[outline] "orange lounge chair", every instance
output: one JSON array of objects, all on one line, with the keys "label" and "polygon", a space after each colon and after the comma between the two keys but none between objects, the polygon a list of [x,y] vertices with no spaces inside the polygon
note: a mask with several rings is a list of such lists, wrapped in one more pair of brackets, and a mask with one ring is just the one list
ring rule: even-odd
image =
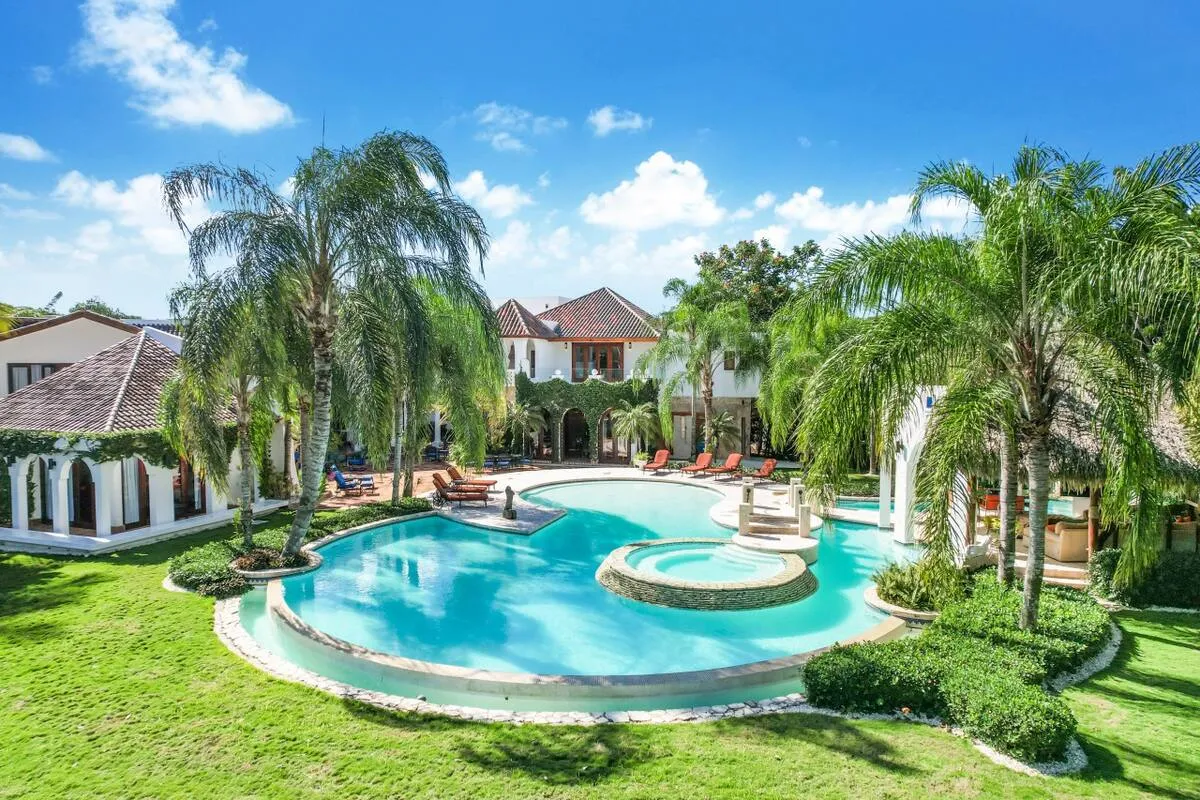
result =
[{"label": "orange lounge chair", "polygon": [[697,458],[694,464],[681,468],[681,473],[702,473],[708,470],[711,466],[713,454],[709,452],[702,452]]},{"label": "orange lounge chair", "polygon": [[723,466],[717,467],[713,467],[707,470],[707,473],[711,475],[729,475],[731,476],[739,471],[743,455],[739,453],[731,453],[727,458]]},{"label": "orange lounge chair", "polygon": [[485,491],[496,485],[499,481],[488,479],[471,479],[465,478],[459,470],[452,465],[448,465],[447,472],[451,480],[451,485],[453,488],[476,487],[480,488]]},{"label": "orange lounge chair", "polygon": [[767,458],[757,471],[746,475],[753,479],[761,479],[770,480],[771,476],[776,468],[777,460],[772,458]]},{"label": "orange lounge chair", "polygon": [[641,467],[643,471],[650,471],[657,472],[667,468],[670,453],[667,449],[657,450],[651,461]]},{"label": "orange lounge chair", "polygon": [[465,502],[482,502],[487,505],[489,498],[487,491],[473,490],[459,491],[448,485],[440,473],[433,473],[432,479],[439,495],[448,502],[457,502],[461,505]]}]

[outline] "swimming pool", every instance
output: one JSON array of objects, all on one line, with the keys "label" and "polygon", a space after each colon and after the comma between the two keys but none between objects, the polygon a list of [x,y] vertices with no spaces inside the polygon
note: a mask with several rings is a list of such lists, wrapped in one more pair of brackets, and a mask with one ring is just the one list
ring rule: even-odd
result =
[{"label": "swimming pool", "polygon": [[[560,676],[638,676],[720,669],[803,653],[862,633],[885,618],[861,599],[872,573],[887,560],[910,558],[910,550],[892,542],[889,534],[866,526],[828,522],[813,534],[820,538],[816,592],[802,601],[769,608],[733,611],[705,611],[657,606],[614,595],[594,580],[596,569],[611,550],[634,541],[697,536],[729,539],[733,533],[711,521],[708,511],[720,496],[703,487],[644,481],[586,481],[549,486],[523,493],[525,500],[567,510],[566,516],[530,536],[493,532],[432,516],[374,528],[322,547],[323,567],[281,580],[282,596],[288,609],[307,626],[369,651],[466,670]],[[507,709],[611,710],[677,707],[767,697],[798,690],[797,681],[651,697],[535,697],[397,675],[306,641],[267,612],[262,592],[253,592],[241,602],[242,625],[263,647],[307,669],[351,685],[408,696],[426,695],[430,702]]]},{"label": "swimming pool", "polygon": [[[838,497],[835,503],[836,508],[851,510],[857,510],[878,511],[880,506],[879,498],[866,498]],[[1075,516],[1073,501],[1069,498],[1049,498],[1048,503],[1047,513],[1057,515],[1069,517]],[[891,510],[895,512],[895,504],[894,499],[891,504]],[[1027,496],[1024,501],[1028,503]]]}]

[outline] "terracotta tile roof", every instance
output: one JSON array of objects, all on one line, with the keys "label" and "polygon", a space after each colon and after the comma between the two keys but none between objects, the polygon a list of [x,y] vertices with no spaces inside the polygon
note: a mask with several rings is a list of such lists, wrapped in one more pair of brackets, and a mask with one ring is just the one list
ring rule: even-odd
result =
[{"label": "terracotta tile roof", "polygon": [[649,314],[609,288],[604,287],[538,314],[538,319],[555,329],[554,338],[563,339],[658,339],[659,333],[652,325]]},{"label": "terracotta tile roof", "polygon": [[0,399],[0,428],[70,433],[103,433],[121,431],[158,429],[160,400],[163,388],[179,367],[179,355],[142,332]]},{"label": "terracotta tile roof", "polygon": [[42,318],[18,318],[13,329],[0,338],[14,338],[50,328],[78,319],[86,319],[133,334],[138,333],[140,328],[122,321],[87,310],[82,310],[65,314]]},{"label": "terracotta tile roof", "polygon": [[498,308],[496,312],[500,327],[502,337],[513,338],[553,338],[557,335],[553,330],[542,322],[531,312],[514,299],[510,299]]}]

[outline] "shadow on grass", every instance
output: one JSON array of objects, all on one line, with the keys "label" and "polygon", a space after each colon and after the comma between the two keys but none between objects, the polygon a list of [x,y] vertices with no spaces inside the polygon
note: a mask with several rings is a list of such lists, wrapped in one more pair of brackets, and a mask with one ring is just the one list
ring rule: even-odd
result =
[{"label": "shadow on grass", "polygon": [[[918,772],[913,766],[899,759],[900,752],[886,740],[863,729],[862,723],[836,717],[817,714],[784,714],[737,718],[715,723],[715,729],[725,732],[739,731],[796,741],[858,759],[891,772],[908,775]],[[916,724],[897,721],[893,725]]]},{"label": "shadow on grass", "polygon": [[114,580],[114,576],[97,572],[88,572],[69,579],[63,577],[62,568],[67,559],[53,559],[42,557],[20,557],[9,555],[0,557],[0,618],[31,612],[43,611],[76,601],[93,586],[101,585]]},{"label": "shadow on grass", "polygon": [[[1088,767],[1079,777],[1084,780],[1095,783],[1112,784],[1114,789],[1118,786],[1128,787],[1149,796],[1171,798],[1175,800],[1199,800],[1200,792],[1187,790],[1174,782],[1154,783],[1129,777],[1123,764],[1131,755],[1151,762],[1162,768],[1173,769],[1175,775],[1185,774],[1190,767],[1177,761],[1123,745],[1120,749],[1124,755],[1118,755],[1092,737],[1081,732],[1076,734],[1088,758]],[[1164,774],[1164,778],[1169,781],[1169,777]]]}]

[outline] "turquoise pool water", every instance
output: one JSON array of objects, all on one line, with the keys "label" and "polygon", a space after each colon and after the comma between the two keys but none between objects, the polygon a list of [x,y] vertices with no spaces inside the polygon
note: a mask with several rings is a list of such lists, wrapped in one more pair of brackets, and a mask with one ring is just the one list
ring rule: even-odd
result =
[{"label": "turquoise pool water", "polygon": [[[879,498],[838,498],[835,504],[837,508],[875,511],[879,509]],[[1071,499],[1061,498],[1051,498],[1048,502],[1048,514],[1064,516],[1072,516],[1073,506]],[[894,513],[895,505],[893,500],[891,507]]]},{"label": "turquoise pool water", "polygon": [[[828,523],[814,534],[820,539],[817,593],[795,604],[745,611],[704,611],[659,607],[612,595],[593,579],[598,565],[611,550],[633,541],[688,536],[731,538],[732,532],[713,523],[707,513],[719,496],[705,488],[653,482],[599,481],[551,486],[522,495],[533,502],[568,510],[564,517],[531,536],[495,533],[434,516],[372,529],[323,547],[321,569],[283,580],[285,600],[304,621],[339,638],[385,653],[470,668],[543,674],[626,675],[688,671],[733,666],[815,649],[863,632],[884,618],[864,604],[862,594],[875,570],[888,560],[910,558],[910,550],[892,542],[887,532],[847,523]],[[409,696],[426,695],[430,701],[495,708],[592,710],[677,707],[765,697],[797,690],[796,683],[701,695],[594,701],[498,697],[408,684],[301,640],[265,614],[262,592],[253,592],[242,601],[242,620],[247,630],[267,648],[308,669],[357,686]]]},{"label": "turquoise pool water", "polygon": [[678,544],[654,545],[631,552],[625,561],[628,565],[640,571],[688,581],[717,582],[736,582],[765,579],[782,571],[785,565],[784,560],[775,554],[759,553],[731,544],[697,543],[680,543]]}]

